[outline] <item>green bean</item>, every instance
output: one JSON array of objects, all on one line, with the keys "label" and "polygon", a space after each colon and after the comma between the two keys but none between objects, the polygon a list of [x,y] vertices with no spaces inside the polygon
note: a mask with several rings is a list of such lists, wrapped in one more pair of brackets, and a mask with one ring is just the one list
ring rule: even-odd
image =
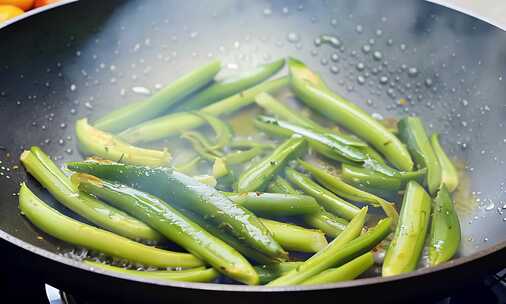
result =
[{"label": "green bean", "polygon": [[49,207],[46,203],[41,200],[23,183],[21,186],[19,194],[19,207],[23,215],[33,224],[46,233],[60,240],[79,246],[105,253],[109,255],[126,259],[137,263],[159,267],[195,267],[203,265],[202,261],[191,254],[174,252],[163,250],[138,243],[131,240],[107,231],[80,222],[64,215]]},{"label": "green bean", "polygon": [[226,163],[223,158],[216,158],[213,164],[212,171],[212,175],[216,178],[220,178],[228,175],[230,172]]},{"label": "green bean", "polygon": [[238,151],[232,152],[224,156],[223,159],[225,163],[231,165],[244,163],[254,158],[262,153],[263,153],[264,149],[259,146],[257,146],[250,149],[242,151]]},{"label": "green bean", "polygon": [[[322,231],[327,235],[334,238],[338,236],[344,229],[349,222],[332,214],[328,212],[321,208],[319,212],[314,214],[309,214],[301,217],[302,221],[307,225],[314,228],[318,229]],[[268,188],[270,192],[278,193],[293,194],[299,194],[299,192],[292,187],[284,178],[278,176],[270,183]]]},{"label": "green bean", "polygon": [[259,263],[270,264],[280,262],[276,259],[271,257],[249,246],[226,231],[222,230],[219,226],[214,225],[214,224],[193,212],[187,210],[179,209],[182,211],[184,211],[186,216],[210,233],[214,236],[222,240],[233,248],[240,252],[242,255]]},{"label": "green bean", "polygon": [[177,106],[175,107],[174,111],[181,112],[196,110],[213,103],[245,90],[260,83],[275,74],[285,65],[285,59],[280,59],[273,62],[259,66],[253,70],[238,74],[220,81],[215,82],[209,86],[198,92],[188,100],[182,102]]},{"label": "green bean", "polygon": [[256,96],[255,100],[257,104],[269,113],[274,114],[278,119],[282,119],[293,123],[302,126],[313,128],[317,128],[320,126],[310,119],[303,116],[299,113],[289,108],[275,99],[274,97],[267,93],[261,93]]},{"label": "green bean", "polygon": [[265,219],[261,219],[262,222],[271,232],[275,240],[286,250],[311,253],[319,251],[327,245],[327,241],[323,232],[315,229],[308,229],[296,225]]},{"label": "green bean", "polygon": [[117,138],[113,135],[100,130],[89,125],[86,118],[77,120],[75,127],[80,151],[86,155],[94,155],[111,160],[125,163],[150,166],[167,166],[171,158],[170,154],[165,150],[163,151],[141,148],[130,145]]},{"label": "green bean", "polygon": [[[275,280],[268,284],[270,286],[282,286],[287,285],[300,284],[327,269],[339,266],[371,250],[376,246],[391,233],[392,221],[389,217],[379,221],[377,225],[369,230],[365,233],[344,243],[333,241],[325,248],[307,260],[300,266],[283,276]],[[349,223],[352,225],[353,221]],[[342,234],[346,232],[345,230]]]},{"label": "green bean", "polygon": [[346,219],[352,219],[360,212],[359,208],[345,201],[333,194],[333,193],[322,187],[305,175],[291,168],[286,168],[285,174],[289,181],[290,181],[303,190],[306,194],[314,197],[324,209],[334,214],[342,217]]},{"label": "green bean", "polygon": [[449,260],[455,255],[459,247],[461,239],[461,233],[459,220],[450,194],[445,185],[443,184],[434,200],[430,235],[429,260],[430,265],[434,266]]},{"label": "green bean", "polygon": [[310,107],[314,109],[330,119],[342,125],[366,141],[370,143],[380,152],[393,164],[398,168],[402,170],[411,171],[414,166],[409,153],[397,137],[393,134],[361,108],[355,104],[320,86],[302,73],[300,71],[308,68],[300,61],[293,59],[289,59],[290,78],[292,87],[299,98]]},{"label": "green bean", "polygon": [[437,133],[433,133],[431,137],[431,144],[434,152],[438,160],[441,170],[441,184],[446,186],[449,192],[453,192],[457,187],[459,182],[459,178],[458,173],[453,163],[449,158],[440,144],[439,140],[439,136]]},{"label": "green bean", "polygon": [[306,145],[304,139],[297,135],[293,135],[272,152],[272,153],[255,165],[242,172],[239,178],[236,188],[238,192],[247,192],[261,190],[265,188],[269,182],[276,174],[280,170],[284,167],[289,160],[296,157],[305,149]]},{"label": "green bean", "polygon": [[281,260],[288,255],[272,237],[267,229],[254,214],[233,202],[217,190],[201,183],[190,177],[167,168],[152,168],[108,162],[87,161],[89,162],[76,162],[67,164],[67,168],[74,171],[91,174],[101,178],[109,179],[130,185],[134,185],[138,189],[152,194],[188,210],[196,213],[228,231],[252,247],[268,255]]},{"label": "green bean", "polygon": [[306,170],[322,185],[327,189],[339,196],[356,202],[361,202],[371,204],[374,206],[381,206],[387,216],[391,217],[395,223],[398,217],[398,214],[393,203],[388,202],[381,198],[347,184],[338,177],[331,174],[305,161],[299,160],[299,164]]},{"label": "green bean", "polygon": [[326,284],[350,280],[354,279],[371,267],[373,266],[374,262],[373,254],[370,251],[364,254],[337,268],[328,269],[318,274],[303,282],[302,281],[302,285],[311,285]]},{"label": "green bean", "polygon": [[271,149],[275,149],[276,145],[273,143],[265,143],[253,141],[249,139],[234,139],[232,143],[230,145],[231,148],[252,148]]},{"label": "green bean", "polygon": [[438,190],[441,183],[441,168],[426,133],[421,119],[417,117],[405,117],[399,121],[399,136],[406,144],[415,161],[418,168],[427,168],[426,183],[431,194],[433,194]]},{"label": "green bean", "polygon": [[231,200],[258,215],[270,217],[284,217],[317,213],[321,208],[313,197],[305,195],[287,194],[271,193],[249,192],[245,192],[243,193],[225,193]]},{"label": "green bean", "polygon": [[204,112],[191,112],[203,119],[211,126],[214,131],[216,135],[215,144],[211,145],[206,141],[204,143],[208,145],[207,149],[214,150],[221,149],[230,143],[232,136],[232,132],[230,126],[227,125],[227,123],[211,115]]},{"label": "green bean", "polygon": [[215,177],[211,175],[195,175],[190,178],[192,178],[198,182],[213,188],[217,185],[217,181]]},{"label": "green bean", "polygon": [[97,120],[93,126],[104,131],[115,133],[136,125],[144,121],[152,119],[168,110],[173,105],[183,98],[202,87],[211,81],[221,68],[221,63],[218,59],[206,65],[196,69],[180,78],[153,95],[145,100],[133,103],[117,109]]},{"label": "green bean", "polygon": [[[205,121],[188,112],[181,112],[179,113],[169,114],[143,123],[128,129],[120,133],[119,137],[129,143],[150,142],[165,138],[202,125]],[[254,102],[254,98],[260,93],[264,92],[268,92],[272,93],[278,91],[289,83],[287,76],[268,81],[212,104],[201,109],[202,112],[215,116],[225,115],[236,111]]]},{"label": "green bean", "polygon": [[238,281],[253,285],[258,283],[258,276],[247,260],[239,254],[236,250],[203,229],[167,203],[156,197],[138,190],[116,183],[105,181],[86,174],[79,173],[75,175],[79,181],[79,189],[87,193],[94,195],[107,201],[113,205],[138,218],[158,231],[170,240],[184,248],[191,253],[205,261],[222,273]]},{"label": "green bean", "polygon": [[340,258],[344,257],[338,254],[353,240],[359,236],[363,228],[367,212],[367,207],[364,207],[352,220],[347,226],[345,230],[326,247],[307,260],[301,265],[275,280],[271,281],[267,286],[276,286],[293,285],[301,283],[310,278],[329,268],[337,266]]},{"label": "green bean", "polygon": [[205,283],[213,282],[218,277],[219,273],[215,270],[211,268],[207,269],[203,267],[199,268],[185,270],[171,271],[140,271],[122,268],[88,260],[84,260],[83,263],[90,267],[104,270],[109,272],[126,275],[143,279],[165,281],[172,282],[170,281],[193,282],[207,282]]},{"label": "green bean", "polygon": [[161,241],[164,237],[145,224],[123,212],[104,203],[84,193],[79,192],[69,179],[39,147],[34,146],[28,151],[24,151],[21,155],[20,159],[27,171],[63,205],[94,224],[115,233],[134,240]]},{"label": "green bean", "polygon": [[192,147],[197,154],[202,158],[208,160],[216,160],[214,159],[224,156],[221,152],[213,150],[209,151],[202,143],[201,139],[198,138],[202,135],[197,132],[186,131],[180,137],[187,140],[191,143]]},{"label": "green bean", "polygon": [[407,185],[402,204],[400,218],[393,239],[388,248],[385,257],[382,270],[382,276],[388,276],[397,275],[414,270],[420,258],[424,244],[428,228],[431,208],[431,197],[425,192],[424,188],[414,181],[410,181]]},{"label": "green bean", "polygon": [[260,265],[254,267],[259,276],[261,286],[262,285],[266,284],[275,279],[279,277],[293,269],[294,269],[302,264],[302,262],[285,262],[281,263],[271,264]]}]

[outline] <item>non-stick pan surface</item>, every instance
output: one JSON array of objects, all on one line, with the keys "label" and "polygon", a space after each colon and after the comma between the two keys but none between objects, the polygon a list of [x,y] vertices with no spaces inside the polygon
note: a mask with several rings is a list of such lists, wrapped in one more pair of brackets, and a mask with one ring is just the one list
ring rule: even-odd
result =
[{"label": "non-stick pan surface", "polygon": [[[289,300],[295,302],[306,302],[316,299],[329,300],[353,296],[356,301],[369,300],[384,302],[416,295],[436,294],[452,288],[468,279],[505,266],[506,216],[505,193],[506,125],[506,34],[480,21],[424,1],[241,1],[80,1],[8,26],[0,31],[0,226],[1,247],[6,269],[37,276],[59,287],[85,294],[103,294],[129,301],[166,300],[248,302]],[[220,57],[226,65],[225,72],[232,73],[281,56],[294,56],[300,58],[319,71],[336,91],[376,114],[384,117],[417,114],[424,118],[431,131],[442,132],[445,146],[461,160],[471,181],[468,186],[475,199],[458,201],[463,237],[460,258],[434,269],[425,269],[399,277],[366,279],[325,286],[268,289],[260,287],[176,283],[160,285],[90,269],[70,258],[71,247],[40,233],[18,213],[16,195],[20,182],[28,179],[32,188],[48,201],[54,202],[18,164],[19,152],[31,145],[40,145],[60,163],[79,158],[72,125],[79,116],[95,118],[121,104],[143,98],[137,86],[153,91],[213,57]],[[339,45],[317,44],[314,39],[323,34],[338,36]]]}]

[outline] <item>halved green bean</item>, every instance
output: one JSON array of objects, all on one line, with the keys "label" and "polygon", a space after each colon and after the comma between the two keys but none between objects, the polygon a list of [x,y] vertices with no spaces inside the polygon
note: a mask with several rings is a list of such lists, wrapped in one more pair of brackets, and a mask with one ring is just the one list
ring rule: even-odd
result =
[{"label": "halved green bean", "polygon": [[289,108],[277,100],[271,95],[267,93],[261,93],[256,96],[255,100],[257,104],[269,113],[273,114],[276,118],[285,120],[301,126],[306,126],[312,128],[316,128],[320,127],[319,125],[310,119],[301,115],[300,113],[293,110]]},{"label": "halved green bean", "polygon": [[[376,246],[391,233],[392,221],[389,217],[379,221],[377,225],[369,230],[365,233],[343,244],[337,244],[333,246],[333,242],[328,245],[325,249],[316,254],[294,270],[268,284],[270,286],[279,286],[299,284],[329,268],[339,266],[371,250]],[[352,221],[350,225],[354,222]]]},{"label": "halved green bean", "polygon": [[373,266],[374,262],[373,254],[370,252],[368,252],[352,260],[337,268],[328,269],[320,273],[301,283],[303,285],[311,285],[326,284],[350,280],[354,279],[371,267]]},{"label": "halved green bean", "polygon": [[332,213],[347,219],[352,219],[360,212],[359,208],[345,201],[333,194],[333,193],[322,187],[305,175],[291,168],[286,168],[285,174],[288,179],[307,194],[314,197],[324,209]]},{"label": "halved green bean", "polygon": [[152,194],[181,207],[194,212],[218,225],[246,243],[269,256],[282,260],[288,255],[272,237],[267,229],[254,214],[243,207],[238,205],[217,190],[201,183],[190,177],[167,168],[152,168],[109,162],[86,161],[88,162],[80,162],[68,163],[67,167],[71,170],[94,175],[101,178],[117,181],[129,185],[134,185],[138,189]]},{"label": "halved green bean", "polygon": [[344,181],[349,183],[358,187],[371,188],[396,192],[403,189],[407,183],[411,180],[422,182],[426,172],[425,168],[415,171],[407,172],[403,172],[398,176],[389,176],[370,169],[346,164],[342,164],[341,175]]},{"label": "halved green bean", "polygon": [[124,258],[132,262],[159,267],[195,267],[203,265],[202,261],[191,254],[185,253],[172,252],[141,244],[107,231],[80,222],[64,215],[53,209],[41,200],[23,183],[21,186],[19,194],[19,207],[23,215],[32,223],[40,229],[53,237],[72,244],[101,252],[116,257]]},{"label": "halved green bean", "polygon": [[299,164],[306,170],[321,184],[326,188],[341,197],[357,202],[361,202],[371,204],[374,206],[380,206],[384,211],[386,215],[392,218],[394,222],[397,222],[398,214],[393,203],[388,202],[383,199],[372,194],[361,190],[350,185],[341,180],[338,176],[335,176],[305,161],[299,160]]},{"label": "halved green bean", "polygon": [[105,264],[88,260],[84,260],[83,263],[90,267],[102,269],[113,273],[124,274],[143,279],[167,281],[196,282],[201,282],[206,283],[213,282],[220,274],[212,268],[207,269],[203,267],[185,270],[172,271],[168,270],[160,271],[139,271]]},{"label": "halved green bean", "polygon": [[285,65],[285,59],[280,59],[270,63],[259,66],[252,70],[244,72],[214,83],[197,93],[188,100],[182,102],[174,108],[174,111],[181,112],[196,110],[213,103],[245,90],[260,83],[275,74]]},{"label": "halved green bean", "polygon": [[154,166],[165,166],[169,163],[171,156],[166,149],[162,151],[137,147],[128,144],[117,138],[113,135],[100,130],[89,125],[86,118],[77,120],[75,127],[80,151],[86,155],[95,155],[107,159],[120,162],[139,165]]},{"label": "halved green bean", "polygon": [[419,117],[405,117],[399,121],[399,136],[406,144],[408,149],[412,155],[418,168],[427,168],[426,183],[431,194],[433,194],[438,190],[441,183],[441,168],[424,128],[422,121]]},{"label": "halved green bean", "polygon": [[128,238],[135,240],[159,241],[163,240],[163,236],[153,229],[145,224],[123,212],[100,201],[84,193],[79,192],[69,179],[39,147],[32,146],[30,151],[24,151],[21,155],[20,160],[28,172],[62,204],[74,212],[96,225]]},{"label": "halved green bean", "polygon": [[414,181],[410,181],[407,186],[403,199],[399,221],[392,241],[387,250],[384,261],[382,271],[382,276],[391,276],[409,272],[415,269],[421,255],[427,233],[431,209],[432,198],[425,192],[424,188]]},{"label": "halved green bean", "polygon": [[314,198],[306,195],[272,193],[246,192],[244,193],[225,193],[231,200],[260,216],[275,217],[282,217],[300,215],[311,214],[319,212],[320,207]]},{"label": "halved green bean", "polygon": [[97,120],[94,124],[95,127],[102,130],[115,133],[121,131],[162,114],[178,101],[199,89],[211,81],[221,68],[221,63],[218,59],[204,66],[198,68],[180,78],[153,95],[145,100],[133,103],[117,109]]},{"label": "halved green bean", "polygon": [[334,93],[327,89],[323,88],[300,71],[310,70],[301,62],[291,58],[288,62],[290,73],[291,84],[296,94],[305,104],[319,112],[330,119],[342,125],[363,139],[370,143],[380,152],[393,164],[398,168],[402,170],[411,171],[413,167],[413,163],[407,150],[397,137],[390,132],[380,123],[373,118],[364,110],[355,104]]},{"label": "halved green bean", "polygon": [[453,163],[449,158],[444,150],[440,144],[439,140],[439,136],[437,133],[433,133],[431,137],[431,144],[434,152],[438,160],[441,170],[441,184],[446,185],[448,192],[453,192],[457,187],[459,182],[459,178],[458,173]]},{"label": "halved green bean", "polygon": [[278,171],[282,169],[290,159],[297,157],[305,148],[306,146],[305,140],[300,136],[294,135],[284,142],[269,155],[258,163],[241,173],[236,188],[238,192],[248,192],[252,191],[263,190]]},{"label": "halved green bean", "polygon": [[430,234],[429,261],[430,265],[434,266],[449,260],[454,256],[460,246],[461,236],[460,223],[450,194],[445,185],[442,186],[438,193],[434,199],[431,228]]},{"label": "halved green bean", "polygon": [[[202,125],[205,121],[189,112],[181,112],[179,113],[170,114],[151,120],[130,128],[120,133],[119,137],[130,143],[146,142],[150,142],[165,138]],[[288,78],[287,76],[268,81],[212,104],[201,109],[201,112],[216,116],[229,114],[238,110],[254,102],[254,98],[260,93],[264,92],[268,92],[272,93],[280,90],[288,85]]]},{"label": "halved green bean", "polygon": [[234,249],[221,240],[215,237],[164,201],[152,195],[117,183],[105,181],[87,174],[79,173],[75,175],[79,181],[79,189],[90,194],[94,195],[107,201],[113,205],[138,218],[152,227],[169,239],[208,263],[223,274],[243,283],[254,285],[258,283],[258,276],[247,260]]},{"label": "halved green bean", "polygon": [[271,231],[275,240],[286,250],[313,253],[318,251],[327,246],[327,241],[323,232],[315,229],[307,229],[296,225],[265,219],[261,219],[262,223]]},{"label": "halved green bean", "polygon": [[270,282],[267,286],[279,286],[299,284],[329,268],[337,266],[337,263],[344,257],[339,255],[340,251],[348,245],[351,241],[359,236],[362,230],[365,220],[367,212],[367,207],[364,207],[352,220],[347,226],[345,230],[326,247],[307,260],[301,265],[275,280]]},{"label": "halved green bean", "polygon": [[260,265],[254,267],[257,272],[259,276],[260,282],[261,285],[266,284],[275,279],[279,277],[293,269],[294,269],[302,264],[302,262],[281,262],[283,263],[270,264]]}]

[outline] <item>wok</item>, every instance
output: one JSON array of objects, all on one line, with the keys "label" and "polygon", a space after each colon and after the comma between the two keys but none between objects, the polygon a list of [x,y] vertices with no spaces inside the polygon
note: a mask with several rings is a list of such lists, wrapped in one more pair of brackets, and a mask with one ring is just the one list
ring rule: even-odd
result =
[{"label": "wok", "polygon": [[[20,276],[32,276],[71,292],[93,296],[104,295],[119,300],[137,302],[177,300],[182,302],[213,301],[250,303],[259,301],[274,302],[289,300],[295,303],[316,300],[329,301],[351,297],[357,301],[393,302],[413,297],[442,294],[468,280],[506,267],[505,161],[506,155],[506,78],[506,36],[504,32],[473,18],[427,2],[410,0],[396,1],[351,0],[347,1],[81,1],[63,6],[18,22],[0,31],[0,186],[0,237],[5,270]],[[319,71],[336,91],[370,111],[386,117],[414,113],[422,117],[431,131],[441,132],[451,153],[464,161],[475,203],[459,202],[463,239],[458,258],[443,265],[389,278],[369,278],[325,286],[271,288],[230,285],[152,282],[90,268],[68,257],[71,247],[39,232],[19,214],[16,194],[21,181],[28,180],[30,187],[61,211],[69,213],[51,199],[18,163],[19,152],[31,145],[40,145],[60,163],[79,158],[72,123],[80,116],[95,118],[119,105],[143,98],[130,89],[137,86],[151,90],[204,63],[214,56],[221,58],[226,66],[225,72],[235,72],[278,57],[293,56],[300,58]],[[341,42],[337,49],[328,45],[316,46],[312,41],[321,34],[335,34]]]}]

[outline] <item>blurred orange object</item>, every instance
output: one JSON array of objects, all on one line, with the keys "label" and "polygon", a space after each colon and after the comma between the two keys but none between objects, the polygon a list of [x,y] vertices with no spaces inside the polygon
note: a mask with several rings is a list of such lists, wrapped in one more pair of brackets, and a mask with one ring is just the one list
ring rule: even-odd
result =
[{"label": "blurred orange object", "polygon": [[[34,4],[34,8],[36,8],[52,3],[59,1],[60,0],[35,0]],[[3,0],[0,0],[1,1]]]},{"label": "blurred orange object", "polygon": [[11,5],[0,5],[0,23],[1,23],[7,20],[22,14],[25,12],[19,8],[19,7]]},{"label": "blurred orange object", "polygon": [[15,6],[23,10],[24,11],[30,10],[33,6],[34,4],[34,0],[0,0],[0,5],[10,5]]}]

